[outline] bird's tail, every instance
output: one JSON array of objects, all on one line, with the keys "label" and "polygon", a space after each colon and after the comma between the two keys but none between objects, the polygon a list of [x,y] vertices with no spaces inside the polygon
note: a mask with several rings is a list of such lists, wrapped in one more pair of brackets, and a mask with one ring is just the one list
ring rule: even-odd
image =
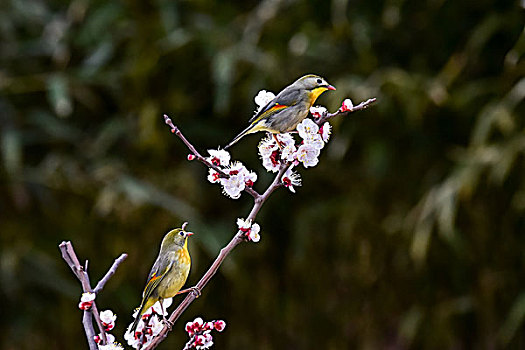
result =
[{"label": "bird's tail", "polygon": [[142,308],[137,314],[134,321],[132,326],[131,329],[131,333],[134,334],[138,325],[139,320],[141,319],[142,313]]},{"label": "bird's tail", "polygon": [[224,151],[225,150],[229,148],[247,134],[248,134],[253,127],[254,126],[250,125],[249,126],[234,138],[229,144],[224,147]]},{"label": "bird's tail", "polygon": [[132,334],[134,334],[138,325],[139,321],[141,318],[143,313],[147,310],[146,305],[148,298],[143,298],[143,299],[139,307],[139,310],[132,325],[131,330]]},{"label": "bird's tail", "polygon": [[264,124],[263,125],[260,121],[256,121],[252,123],[245,129],[240,133],[227,145],[222,149],[226,150],[227,149],[237,142],[243,137],[248,134],[263,130],[266,130]]}]

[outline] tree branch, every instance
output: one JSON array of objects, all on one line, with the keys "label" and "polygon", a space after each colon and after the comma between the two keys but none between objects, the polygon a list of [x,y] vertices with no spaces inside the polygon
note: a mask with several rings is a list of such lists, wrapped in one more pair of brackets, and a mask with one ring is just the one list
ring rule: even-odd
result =
[{"label": "tree branch", "polygon": [[[70,241],[63,241],[59,246],[63,258],[80,282],[82,286],[83,292],[97,293],[101,291],[109,279],[115,272],[118,266],[124,261],[128,254],[123,254],[118,258],[114,262],[110,269],[106,274],[99,282],[94,290],[92,290],[87,269],[87,261],[86,264],[86,269],[81,265]],[[95,301],[93,301],[92,307],[88,310],[84,310],[83,319],[83,324],[90,350],[97,350],[98,347],[94,339],[96,332],[95,332],[92,320],[94,318],[102,337],[103,344],[107,344],[107,338]]]}]

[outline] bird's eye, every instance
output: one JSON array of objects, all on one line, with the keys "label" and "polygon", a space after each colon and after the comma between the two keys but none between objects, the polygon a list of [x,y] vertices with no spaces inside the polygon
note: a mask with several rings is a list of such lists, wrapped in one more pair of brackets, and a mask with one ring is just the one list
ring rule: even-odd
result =
[{"label": "bird's eye", "polygon": [[316,83],[317,81],[317,84],[322,84],[323,83],[321,79],[317,79]]},{"label": "bird's eye", "polygon": [[179,235],[184,237],[185,236],[185,232],[184,231],[180,231],[179,234]]}]

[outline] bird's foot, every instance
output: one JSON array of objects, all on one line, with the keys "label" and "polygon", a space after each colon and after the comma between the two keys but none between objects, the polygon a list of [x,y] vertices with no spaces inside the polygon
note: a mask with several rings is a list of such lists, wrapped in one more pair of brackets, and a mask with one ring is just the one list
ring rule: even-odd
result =
[{"label": "bird's foot", "polygon": [[278,138],[276,134],[272,134],[272,135],[276,142],[280,150],[284,149],[283,148],[283,144]]},{"label": "bird's foot", "polygon": [[163,321],[166,326],[167,327],[169,331],[171,331],[174,324],[173,322],[172,322],[164,316],[163,317]]},{"label": "bird's foot", "polygon": [[190,292],[197,298],[201,296],[201,292],[200,288],[196,286],[193,286],[186,289],[180,291],[176,294],[182,294]]}]

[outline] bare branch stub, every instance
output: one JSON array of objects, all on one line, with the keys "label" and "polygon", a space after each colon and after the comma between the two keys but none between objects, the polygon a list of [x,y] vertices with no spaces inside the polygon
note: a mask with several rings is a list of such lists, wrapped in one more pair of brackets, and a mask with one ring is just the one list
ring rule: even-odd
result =
[{"label": "bare branch stub", "polygon": [[126,259],[128,255],[124,252],[121,256],[116,259],[106,274],[97,284],[94,290],[94,293],[98,294],[104,287],[111,277],[115,274],[116,270],[122,262]]}]

